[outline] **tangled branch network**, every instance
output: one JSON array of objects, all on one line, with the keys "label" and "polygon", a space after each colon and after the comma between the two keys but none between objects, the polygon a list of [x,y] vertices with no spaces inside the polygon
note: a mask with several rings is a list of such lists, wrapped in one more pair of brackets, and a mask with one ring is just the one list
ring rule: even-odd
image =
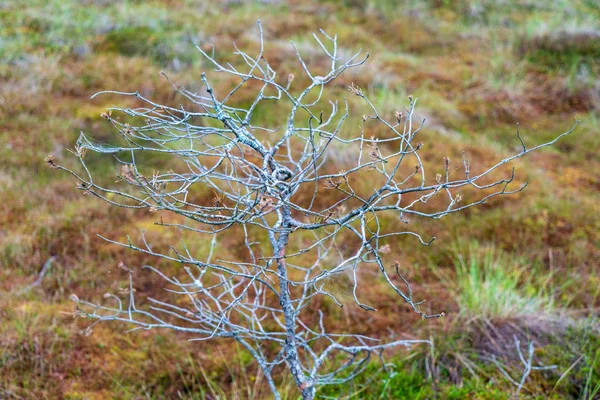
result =
[{"label": "tangled branch network", "polygon": [[[203,73],[201,94],[176,85],[165,77],[189,108],[160,105],[138,93],[109,91],[98,93],[132,97],[138,108],[111,108],[103,115],[118,132],[113,145],[100,144],[82,133],[73,152],[82,166],[80,173],[60,165],[50,155],[46,161],[50,166],[69,172],[76,178],[80,189],[113,205],[133,209],[148,209],[161,215],[158,225],[189,231],[209,246],[200,259],[184,244],[159,253],[143,236],[140,244],[105,239],[112,243],[182,265],[181,277],[168,276],[162,267],[143,266],[160,276],[169,287],[169,302],[149,298],[147,306],[137,307],[132,273],[126,299],[109,293],[99,305],[74,296],[79,313],[96,321],[120,321],[135,325],[133,330],[166,328],[193,334],[196,341],[223,337],[237,341],[256,359],[276,399],[280,397],[274,375],[286,367],[304,399],[313,399],[319,386],[349,382],[364,370],[371,358],[392,347],[430,343],[426,340],[397,340],[385,343],[376,338],[355,334],[329,332],[325,314],[306,309],[315,298],[323,295],[339,306],[352,301],[366,311],[376,311],[360,298],[360,269],[375,265],[386,284],[423,319],[443,316],[424,312],[396,263],[388,265],[383,256],[397,237],[405,235],[426,246],[433,242],[408,229],[408,217],[439,218],[483,203],[493,197],[522,191],[525,185],[509,190],[514,174],[500,180],[492,180],[493,172],[511,161],[554,142],[573,131],[574,127],[551,141],[528,149],[517,131],[522,150],[475,175],[466,157],[454,171],[449,158],[443,158],[444,173],[428,179],[416,139],[424,123],[412,124],[416,100],[409,96],[408,105],[388,122],[362,90],[351,84],[350,95],[367,109],[357,134],[342,128],[350,113],[347,99],[341,106],[324,98],[324,92],[344,71],[363,65],[369,57],[357,53],[342,61],[336,36],[313,35],[328,64],[319,75],[311,71],[296,46],[292,44],[300,68],[299,78],[291,74],[281,79],[264,58],[263,31],[259,21],[260,49],[255,57],[235,47],[238,64],[219,62],[213,51],[197,49],[215,71],[235,83],[225,95],[216,91]],[[88,151],[113,156],[120,165],[119,181],[110,188],[95,181],[84,159]],[[231,260],[220,246],[221,238],[238,237],[245,255]],[[266,111],[272,116],[286,118],[280,128],[253,125],[257,115]],[[148,172],[148,161],[169,158],[168,173]],[[456,189],[467,187],[482,193],[475,201],[464,201]],[[254,89],[256,96],[244,107],[236,105],[235,97]],[[349,282],[347,294],[332,289],[332,281],[342,277]],[[338,171],[331,157],[343,154],[353,160]],[[421,207],[436,196],[446,199],[439,210]],[[379,137],[366,137],[366,124],[377,124]],[[460,179],[451,179],[456,170],[462,170]],[[392,218],[399,223],[382,223],[383,218]]]}]

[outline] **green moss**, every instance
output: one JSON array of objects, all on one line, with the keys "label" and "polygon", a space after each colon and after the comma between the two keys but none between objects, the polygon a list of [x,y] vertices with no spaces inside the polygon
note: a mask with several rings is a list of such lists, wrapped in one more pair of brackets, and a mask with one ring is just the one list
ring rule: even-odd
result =
[{"label": "green moss", "polygon": [[570,70],[579,68],[583,64],[595,63],[600,60],[600,31],[596,31],[592,30],[588,31],[583,30],[578,32],[561,31],[541,34],[528,39],[522,39],[519,46],[520,52],[528,57],[532,63],[545,66],[556,69]]},{"label": "green moss", "polygon": [[129,56],[138,55],[144,55],[149,56],[156,52],[158,47],[159,41],[157,33],[150,28],[145,26],[135,26],[131,27],[125,27],[109,32],[106,36],[100,49],[108,51],[115,51],[121,54]]}]

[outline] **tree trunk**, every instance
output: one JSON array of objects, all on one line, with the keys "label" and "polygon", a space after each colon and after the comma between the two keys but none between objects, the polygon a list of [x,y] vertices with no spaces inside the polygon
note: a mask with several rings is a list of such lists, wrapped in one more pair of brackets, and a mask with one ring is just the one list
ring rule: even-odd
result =
[{"label": "tree trunk", "polygon": [[[307,378],[302,370],[296,342],[296,313],[291,300],[286,263],[284,258],[285,252],[289,237],[289,230],[284,230],[279,237],[273,244],[274,253],[277,258],[277,266],[280,277],[280,301],[284,316],[287,337],[284,349],[286,357],[286,362],[300,392],[303,400],[310,400],[314,399],[315,393],[315,388],[313,383]],[[289,229],[290,210],[285,208],[282,211],[282,228]]]}]

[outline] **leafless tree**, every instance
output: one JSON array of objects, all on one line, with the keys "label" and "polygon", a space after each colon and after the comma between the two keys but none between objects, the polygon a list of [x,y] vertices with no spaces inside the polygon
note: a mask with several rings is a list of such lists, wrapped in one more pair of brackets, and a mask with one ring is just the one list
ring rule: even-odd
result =
[{"label": "leafless tree", "polygon": [[[281,365],[288,368],[304,400],[314,398],[317,386],[347,383],[364,370],[372,356],[392,347],[431,343],[426,340],[393,340],[386,342],[362,335],[327,331],[324,313],[308,312],[307,305],[318,296],[325,296],[341,308],[346,300],[329,284],[343,274],[351,280],[351,300],[370,313],[376,309],[360,300],[358,270],[373,263],[388,286],[424,320],[444,315],[424,313],[397,263],[383,261],[393,239],[405,234],[426,247],[432,242],[409,228],[408,216],[437,219],[486,202],[493,197],[522,191],[527,184],[509,190],[515,172],[500,181],[492,178],[499,168],[515,159],[552,143],[573,131],[574,127],[551,141],[528,149],[517,130],[521,150],[475,175],[465,156],[455,169],[448,157],[440,158],[442,172],[429,179],[420,154],[424,144],[415,142],[424,122],[412,124],[417,100],[409,96],[407,106],[390,118],[380,114],[364,92],[352,83],[348,90],[366,110],[356,134],[342,128],[349,115],[349,103],[328,102],[328,112],[323,112],[324,92],[344,71],[364,64],[369,56],[357,53],[342,61],[336,37],[321,32],[312,36],[330,65],[320,76],[310,70],[297,47],[292,43],[302,78],[287,74],[282,80],[264,57],[263,32],[259,21],[260,49],[255,57],[236,47],[234,52],[242,66],[219,61],[212,50],[197,49],[217,73],[225,74],[237,84],[225,95],[214,90],[206,75],[202,74],[203,93],[196,93],[167,80],[191,107],[161,105],[138,93],[111,91],[98,93],[132,97],[140,106],[136,108],[110,108],[103,116],[116,128],[119,145],[100,144],[82,133],[73,152],[83,168],[81,173],[57,164],[55,157],[45,159],[50,166],[67,171],[76,178],[80,189],[113,205],[133,209],[148,209],[161,215],[159,225],[187,230],[210,243],[210,251],[200,260],[183,244],[166,252],[155,251],[143,236],[141,244],[104,240],[184,266],[184,278],[167,276],[159,268],[143,265],[166,281],[172,293],[185,297],[187,303],[148,298],[149,306],[137,308],[132,276],[126,300],[106,293],[106,303],[96,304],[73,296],[79,313],[96,321],[122,321],[147,330],[165,328],[194,334],[197,341],[223,337],[237,341],[256,359],[276,399],[280,398],[273,374]],[[95,181],[84,157],[88,151],[113,156],[120,164],[119,180],[112,188]],[[150,172],[138,161],[148,154],[172,157],[184,167],[166,173]],[[245,260],[229,260],[218,246],[222,235],[240,235],[248,254]],[[285,124],[280,130],[254,124],[256,110],[271,107],[276,114],[286,107]],[[255,88],[257,97],[246,108],[235,104],[236,93]],[[345,170],[331,172],[331,156],[342,154],[353,161]],[[210,204],[200,204],[192,199],[201,187],[215,192]],[[481,194],[472,201],[463,200],[457,189],[465,187]],[[434,210],[423,205],[436,196],[446,198],[444,207]],[[380,137],[367,137],[364,126],[375,123],[381,131]],[[168,222],[161,217],[175,213],[182,222]],[[398,222],[393,224],[382,224],[382,216]],[[338,245],[342,238],[356,248]],[[304,88],[294,87],[301,81],[309,82]],[[451,178],[459,170],[461,178]]]}]

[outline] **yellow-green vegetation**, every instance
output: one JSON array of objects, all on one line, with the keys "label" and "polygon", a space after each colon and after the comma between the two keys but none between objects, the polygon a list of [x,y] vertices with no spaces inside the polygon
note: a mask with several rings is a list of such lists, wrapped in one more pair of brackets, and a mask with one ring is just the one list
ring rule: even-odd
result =
[{"label": "yellow-green vegetation", "polygon": [[[567,130],[577,118],[584,122],[575,134],[515,164],[518,180],[531,182],[525,191],[440,220],[411,220],[420,234],[438,237],[431,247],[419,247],[410,239],[397,239],[391,251],[428,312],[446,312],[444,319],[423,321],[384,289],[375,271],[364,271],[369,287],[364,299],[379,308],[374,314],[349,305],[341,311],[324,299],[313,307],[329,311],[332,326],[375,334],[390,332],[413,338],[433,338],[435,348],[392,351],[387,373],[376,363],[351,387],[323,387],[319,396],[396,399],[462,398],[509,399],[515,388],[490,360],[495,357],[517,381],[522,371],[512,337],[536,341],[535,363],[558,366],[555,370],[533,371],[521,391],[522,398],[593,399],[600,394],[600,296],[600,4],[596,1],[459,0],[227,1],[176,0],[152,1],[83,1],[33,0],[2,2],[0,16],[0,399],[268,398],[269,391],[249,356],[231,342],[188,342],[189,337],[168,332],[124,332],[130,327],[107,323],[82,334],[89,321],[73,318],[70,294],[95,301],[127,285],[127,275],[116,266],[121,261],[133,268],[156,260],[104,243],[96,234],[121,239],[147,231],[159,248],[182,238],[155,227],[152,213],[117,209],[83,195],[68,177],[44,166],[44,157],[51,153],[67,166],[75,163],[68,154],[81,130],[101,142],[110,142],[114,132],[100,115],[116,98],[89,99],[97,91],[109,89],[140,92],[163,103],[179,104],[168,83],[158,74],[162,70],[192,90],[201,90],[200,73],[207,69],[193,46],[213,44],[222,57],[231,57],[233,40],[239,46],[255,46],[255,20],[262,19],[268,46],[264,57],[285,76],[300,69],[287,43],[293,38],[307,61],[318,70],[321,60],[309,34],[320,28],[337,35],[344,52],[365,49],[373,55],[367,65],[345,76],[331,93],[340,100],[354,81],[390,119],[412,93],[418,100],[416,118],[427,118],[422,138],[428,170],[443,172],[442,157],[460,160],[465,150],[475,171],[520,149],[514,124],[530,147]],[[136,290],[140,297],[161,291],[161,281],[140,271],[136,276]],[[115,180],[116,162],[89,154],[98,179]],[[352,101],[348,135],[356,128],[364,109]],[[223,243],[232,257],[245,250],[237,238],[228,236]],[[278,125],[277,113],[267,108],[258,111],[262,125]],[[278,380],[287,399],[298,397],[289,377]],[[202,254],[207,243],[187,236],[191,250]],[[46,260],[56,257],[38,286],[32,286]],[[162,160],[143,160],[158,169],[170,169]],[[241,93],[238,102],[245,105],[255,93]],[[195,194],[199,201],[210,201],[210,191]],[[464,192],[462,197],[473,201],[475,192]],[[401,223],[392,214],[386,224]],[[216,91],[232,82],[219,81]]]},{"label": "yellow-green vegetation", "polygon": [[445,281],[451,286],[453,296],[457,302],[461,312],[475,318],[479,317],[494,321],[510,319],[537,318],[551,318],[554,312],[551,288],[546,287],[552,280],[553,276],[547,273],[542,276],[546,279],[538,288],[535,281],[540,279],[538,272],[540,268],[537,262],[532,263],[526,259],[520,259],[502,254],[494,247],[480,249],[476,244],[466,251],[455,249],[456,253],[454,263],[456,268],[454,277],[444,277]]}]

